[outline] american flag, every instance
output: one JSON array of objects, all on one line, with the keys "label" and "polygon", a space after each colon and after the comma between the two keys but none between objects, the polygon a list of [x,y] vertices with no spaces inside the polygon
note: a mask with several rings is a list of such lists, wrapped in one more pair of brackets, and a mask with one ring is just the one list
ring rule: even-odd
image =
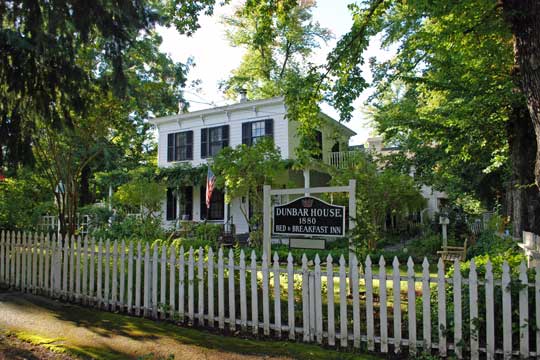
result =
[{"label": "american flag", "polygon": [[208,167],[207,179],[206,186],[206,206],[208,210],[210,208],[211,198],[213,191],[215,187],[216,177],[214,173],[212,171],[210,167]]}]

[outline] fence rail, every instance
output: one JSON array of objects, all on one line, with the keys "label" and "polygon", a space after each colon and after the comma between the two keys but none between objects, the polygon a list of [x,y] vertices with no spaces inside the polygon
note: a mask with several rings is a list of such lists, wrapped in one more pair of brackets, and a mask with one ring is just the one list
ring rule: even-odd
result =
[{"label": "fence rail", "polygon": [[447,277],[444,263],[439,259],[436,274],[430,274],[430,264],[425,259],[419,270],[410,258],[403,273],[396,258],[388,266],[383,257],[374,265],[369,257],[361,265],[354,255],[349,260],[315,257],[313,266],[308,266],[308,259],[303,255],[301,266],[294,266],[292,255],[280,260],[276,253],[271,259],[258,259],[254,251],[250,254],[198,249],[132,242],[113,243],[80,238],[58,239],[34,233],[0,232],[0,283],[13,289],[51,297],[108,310],[153,318],[170,319],[194,326],[215,327],[270,337],[316,343],[341,348],[362,348],[372,351],[417,354],[423,352],[432,352],[441,356],[454,355],[458,358],[532,357],[540,355],[540,266],[531,272],[523,263],[519,268],[517,280],[511,276],[511,270],[506,262],[496,271],[489,262],[480,269],[472,261],[466,278],[459,270]]}]

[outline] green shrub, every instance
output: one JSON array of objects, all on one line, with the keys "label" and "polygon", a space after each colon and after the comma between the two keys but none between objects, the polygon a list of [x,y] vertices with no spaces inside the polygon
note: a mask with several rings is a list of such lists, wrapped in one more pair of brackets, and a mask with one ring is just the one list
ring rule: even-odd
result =
[{"label": "green shrub", "polygon": [[475,244],[471,244],[468,248],[467,255],[468,259],[473,258],[477,256],[484,255],[491,255],[495,256],[507,250],[511,249],[516,252],[520,252],[519,248],[515,242],[510,238],[504,238],[498,235],[493,231],[489,230],[483,232],[478,239]]},{"label": "green shrub", "polygon": [[210,244],[217,244],[222,231],[222,225],[218,224],[214,224],[205,222],[203,222],[196,225],[194,231],[196,239],[204,241]]},{"label": "green shrub", "polygon": [[[478,319],[474,321],[480,334],[485,334],[486,328],[486,297],[485,288],[482,284],[485,278],[487,262],[491,261],[494,279],[502,279],[502,265],[506,261],[510,268],[510,294],[512,304],[519,304],[519,292],[522,286],[519,280],[520,265],[527,259],[513,241],[497,236],[493,231],[487,231],[481,235],[476,244],[471,247],[468,252],[470,260],[460,263],[460,272],[464,278],[469,278],[471,260],[474,259],[477,271],[477,276],[479,281],[478,290]],[[462,306],[464,343],[468,343],[470,336],[470,322],[469,317],[470,309],[468,284],[463,283],[462,288]],[[494,313],[495,333],[502,334],[502,300],[503,290],[497,282],[494,287]],[[454,323],[453,286],[450,282],[447,287],[447,296],[448,336],[452,338]],[[519,342],[519,329],[516,316],[514,312],[513,317],[513,341]],[[528,323],[532,332],[537,327],[535,319],[531,317]],[[451,265],[446,273],[447,278],[453,278],[455,269]],[[529,301],[529,312],[534,314],[534,301]],[[529,282],[534,281],[534,273],[531,269],[528,273]],[[534,289],[529,287],[529,300],[534,297]],[[497,347],[502,346],[502,337],[497,337]],[[436,303],[436,292],[432,292],[432,302]],[[432,314],[436,320],[436,306]]]},{"label": "green shrub", "polygon": [[120,214],[114,220],[112,224],[99,227],[93,229],[91,236],[95,238],[110,239],[111,241],[126,240],[139,240],[147,242],[152,242],[156,239],[165,238],[165,234],[161,226],[161,222],[159,218],[146,218],[144,219],[132,217],[125,217]]}]

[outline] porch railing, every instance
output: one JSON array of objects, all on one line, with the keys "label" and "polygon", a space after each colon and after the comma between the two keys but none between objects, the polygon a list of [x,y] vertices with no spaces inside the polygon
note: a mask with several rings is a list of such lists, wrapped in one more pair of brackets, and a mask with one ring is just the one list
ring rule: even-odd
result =
[{"label": "porch railing", "polygon": [[345,168],[355,163],[360,153],[359,151],[342,151],[340,152],[328,152],[324,154],[323,159],[325,164],[333,166],[337,168]]}]

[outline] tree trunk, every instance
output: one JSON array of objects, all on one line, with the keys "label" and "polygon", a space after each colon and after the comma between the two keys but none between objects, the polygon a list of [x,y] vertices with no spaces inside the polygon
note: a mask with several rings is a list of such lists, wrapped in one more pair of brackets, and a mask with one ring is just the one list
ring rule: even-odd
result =
[{"label": "tree trunk", "polygon": [[511,28],[514,38],[514,52],[515,58],[514,62],[519,69],[519,74],[521,82],[521,87],[526,98],[528,110],[532,121],[536,136],[535,177],[536,186],[540,189],[540,1],[536,0],[502,0],[504,15]]},{"label": "tree trunk", "polygon": [[85,165],[81,171],[80,188],[80,197],[79,202],[81,206],[87,205],[93,203],[93,195],[90,190],[90,178],[92,174],[92,171],[89,165]]},{"label": "tree trunk", "polygon": [[523,231],[531,231],[540,234],[540,193],[538,189],[534,184],[535,179],[534,170],[534,165],[537,149],[532,123],[525,102],[519,104],[515,104],[510,114],[507,128],[512,176],[508,187],[509,197],[509,203],[507,207],[508,214],[511,215],[513,226],[513,236],[520,237]]}]

